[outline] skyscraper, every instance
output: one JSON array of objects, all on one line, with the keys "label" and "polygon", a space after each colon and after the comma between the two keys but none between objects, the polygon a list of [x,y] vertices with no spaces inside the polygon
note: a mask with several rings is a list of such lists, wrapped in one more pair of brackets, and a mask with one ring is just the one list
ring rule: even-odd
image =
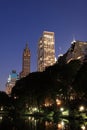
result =
[{"label": "skyscraper", "polygon": [[72,60],[77,60],[77,59],[81,61],[81,62],[86,61],[87,61],[87,42],[83,41],[76,41],[74,40],[71,45],[71,46],[68,50],[66,54],[66,62],[68,63]]},{"label": "skyscraper", "polygon": [[22,61],[23,59],[22,64],[22,72],[20,74],[20,78],[22,78],[26,76],[30,73],[30,51],[28,47],[28,44],[26,44],[26,46],[23,52],[23,57]]},{"label": "skyscraper", "polygon": [[16,82],[19,78],[18,73],[17,75],[16,70],[12,70],[12,71],[9,75],[6,85],[6,95],[7,93],[10,97],[11,92],[13,87],[15,86]]},{"label": "skyscraper", "polygon": [[55,62],[55,43],[54,32],[52,32],[44,31],[42,37],[40,37],[38,44],[38,71],[44,71],[46,67],[53,65]]}]

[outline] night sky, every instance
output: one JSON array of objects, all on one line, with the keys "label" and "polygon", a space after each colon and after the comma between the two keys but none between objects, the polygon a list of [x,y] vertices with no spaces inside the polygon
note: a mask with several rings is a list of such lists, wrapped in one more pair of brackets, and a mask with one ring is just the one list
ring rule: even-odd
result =
[{"label": "night sky", "polygon": [[77,40],[83,41],[87,41],[87,0],[0,0],[0,91],[5,91],[5,84],[6,84],[9,73],[13,70],[17,70],[17,73],[21,72],[22,68],[22,57],[23,49],[25,48],[26,42],[27,40],[31,53],[31,72],[33,72],[37,71],[37,53],[38,41],[44,30],[45,31],[51,31],[55,33],[55,43],[56,59],[60,53],[65,53],[68,49],[74,37]]}]

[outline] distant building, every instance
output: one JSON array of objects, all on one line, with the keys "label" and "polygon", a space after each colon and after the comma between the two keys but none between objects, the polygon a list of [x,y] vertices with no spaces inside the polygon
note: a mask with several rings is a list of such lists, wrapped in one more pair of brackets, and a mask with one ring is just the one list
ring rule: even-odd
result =
[{"label": "distant building", "polygon": [[44,31],[42,36],[39,40],[38,47],[38,68],[37,66],[38,70],[39,71],[44,71],[46,67],[53,65],[55,62],[55,41],[54,32],[52,32]]},{"label": "distant building", "polygon": [[20,78],[26,77],[30,72],[30,51],[28,47],[28,44],[26,44],[26,46],[23,52],[22,66],[22,72],[20,74]]},{"label": "distant building", "polygon": [[16,82],[19,78],[18,73],[17,75],[16,70],[12,70],[12,71],[9,75],[6,85],[6,94],[10,95],[13,87],[14,87]]},{"label": "distant building", "polygon": [[66,61],[67,63],[71,61],[72,60],[80,59],[78,60],[82,61],[80,62],[87,61],[87,42],[77,41],[74,40],[72,43],[71,47],[69,49],[66,54]]}]

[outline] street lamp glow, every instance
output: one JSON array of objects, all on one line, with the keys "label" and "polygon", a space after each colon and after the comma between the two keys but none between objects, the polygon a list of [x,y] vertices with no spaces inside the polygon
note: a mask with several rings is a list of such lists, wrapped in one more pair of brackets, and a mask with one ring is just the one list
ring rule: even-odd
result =
[{"label": "street lamp glow", "polygon": [[79,109],[79,111],[84,111],[85,109],[85,107],[84,106],[80,106]]},{"label": "street lamp glow", "polygon": [[61,100],[57,99],[56,100],[57,105],[61,105]]},{"label": "street lamp glow", "polygon": [[82,130],[86,130],[86,129],[85,125],[82,125],[81,128]]},{"label": "street lamp glow", "polygon": [[61,106],[60,111],[63,112],[64,110],[63,106],[62,108]]}]

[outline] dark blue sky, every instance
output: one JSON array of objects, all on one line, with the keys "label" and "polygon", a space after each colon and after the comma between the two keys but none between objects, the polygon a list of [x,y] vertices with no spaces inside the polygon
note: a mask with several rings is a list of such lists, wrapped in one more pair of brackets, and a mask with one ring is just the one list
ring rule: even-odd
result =
[{"label": "dark blue sky", "polygon": [[76,40],[87,41],[87,0],[0,0],[0,90],[3,91],[5,90],[5,86],[9,73],[14,69],[19,73],[22,69],[22,56],[23,50],[25,47],[26,41],[28,41],[30,50],[31,50],[31,72],[36,71],[37,69],[37,52],[38,40],[41,35],[42,35],[43,31],[53,31],[55,34],[55,44],[56,58],[60,52],[64,54],[67,51],[70,46],[71,42],[74,36]]}]

